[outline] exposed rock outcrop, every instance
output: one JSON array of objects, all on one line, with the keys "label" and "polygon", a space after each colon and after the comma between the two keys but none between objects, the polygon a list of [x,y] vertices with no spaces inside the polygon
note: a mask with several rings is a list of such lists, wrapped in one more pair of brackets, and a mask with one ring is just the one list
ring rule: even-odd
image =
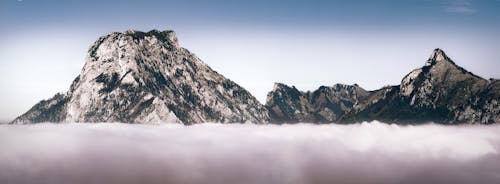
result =
[{"label": "exposed rock outcrop", "polygon": [[374,91],[367,91],[357,85],[337,84],[331,87],[321,86],[317,90],[304,92],[281,83],[276,83],[273,90],[268,93],[266,105],[262,105],[247,91],[232,81],[217,73],[186,49],[180,47],[174,31],[155,31],[143,32],[130,30],[122,33],[114,32],[99,38],[88,50],[86,61],[80,74],[71,85],[69,91],[63,94],[57,94],[50,99],[41,101],[24,114],[15,119],[12,123],[67,122],[108,122],[153,123],[170,122],[188,124],[207,122],[219,122],[290,123],[301,122],[328,123],[332,122],[343,123],[377,120],[396,123],[413,123],[434,122],[447,124],[470,123],[492,124],[500,122],[500,81],[493,79],[487,80],[473,74],[458,66],[440,49],[435,49],[423,67],[412,71],[403,78],[400,85],[384,87]]},{"label": "exposed rock outcrop", "polygon": [[267,94],[267,106],[269,109],[272,122],[281,123],[306,122],[324,123],[331,122],[336,122],[342,119],[344,115],[357,108],[356,106],[362,101],[365,101],[369,94],[370,93],[356,85],[351,85],[337,84],[331,87],[321,86],[317,90],[310,92],[301,92],[294,87],[290,87],[280,83],[276,83],[273,90]]},{"label": "exposed rock outcrop", "polygon": [[13,123],[62,122],[118,122],[141,123],[174,122],[188,124],[207,122],[245,122],[264,123],[269,121],[268,110],[261,104],[246,90],[213,70],[193,54],[179,45],[176,35],[173,31],[161,31],[153,30],[148,32],[133,31],[115,32],[99,38],[89,49],[85,64],[79,76],[75,79],[67,93],[59,94],[48,100],[41,101],[27,112],[14,120]]},{"label": "exposed rock outcrop", "polygon": [[427,122],[432,121],[446,124],[467,123],[478,123],[487,124],[500,122],[500,108],[499,103],[500,97],[500,93],[498,80],[486,80],[469,72],[457,65],[440,49],[435,49],[424,66],[411,72],[403,78],[400,85],[392,87],[391,91],[374,103],[369,103],[351,117],[357,120],[370,120],[374,119],[399,123],[410,123]]},{"label": "exposed rock outcrop", "polygon": [[[468,123],[477,123],[488,124],[500,122],[500,81],[492,79],[487,80],[473,74],[458,66],[440,49],[435,49],[424,66],[411,72],[403,78],[400,85],[394,86],[388,86],[378,90],[367,92],[356,86],[356,91],[340,93],[336,90],[317,90],[312,93],[322,93],[330,99],[344,99],[342,100],[330,100],[326,103],[316,103],[308,96],[309,92],[301,92],[294,88],[291,92],[287,92],[289,88],[276,88],[268,94],[267,104],[273,121],[286,121],[337,122],[341,123],[377,120],[396,123],[413,123],[434,122],[447,124]],[[331,110],[332,114],[326,116],[332,118],[323,118],[326,111],[320,109],[340,109],[331,107],[343,107],[339,110]]]}]

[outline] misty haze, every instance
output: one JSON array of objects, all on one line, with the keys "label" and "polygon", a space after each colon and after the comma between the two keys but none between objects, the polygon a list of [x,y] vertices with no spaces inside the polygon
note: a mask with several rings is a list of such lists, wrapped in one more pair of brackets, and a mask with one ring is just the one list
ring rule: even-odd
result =
[{"label": "misty haze", "polygon": [[326,125],[300,124],[286,125],[224,124],[207,123],[189,126],[175,124],[153,125],[136,125],[116,123],[80,124],[63,124],[7,125],[0,126],[0,183],[497,183],[500,179],[500,125],[487,126],[479,125],[449,126],[430,124],[415,126],[402,126],[374,122],[366,123],[343,125],[330,124]]}]

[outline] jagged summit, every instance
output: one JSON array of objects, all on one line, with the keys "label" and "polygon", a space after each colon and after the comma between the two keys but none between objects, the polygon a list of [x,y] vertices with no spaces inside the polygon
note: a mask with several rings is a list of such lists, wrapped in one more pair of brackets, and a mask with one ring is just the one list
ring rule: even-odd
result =
[{"label": "jagged summit", "polygon": [[310,122],[323,123],[332,122],[336,122],[342,119],[344,115],[350,112],[360,101],[367,97],[368,92],[356,85],[336,84],[330,87],[326,86],[320,86],[317,90],[304,92],[300,91],[294,86],[291,87],[281,83],[275,83],[274,89],[268,93],[266,105],[269,111],[272,122],[281,123]]},{"label": "jagged summit", "polygon": [[471,73],[454,63],[441,49],[437,48],[433,51],[423,67],[414,70],[403,78],[400,85],[394,86],[388,86],[378,90],[367,91],[356,85],[346,85],[338,84],[331,87],[322,86],[312,92],[301,92],[280,83],[280,90],[273,90],[268,95],[267,105],[269,109],[272,121],[283,122],[295,122],[299,121],[312,122],[355,122],[377,120],[398,123],[419,123],[426,122],[451,123],[491,123],[500,122],[500,82],[494,79],[486,80]]},{"label": "jagged summit", "polygon": [[[498,87],[494,80],[486,80],[472,73],[457,65],[446,55],[444,51],[438,48],[434,50],[424,66],[414,70],[403,78],[400,85],[392,90],[371,107],[366,107],[363,114],[364,119],[375,119],[400,122],[404,121],[421,122],[430,121],[446,123],[492,123],[500,121],[499,94]],[[391,108],[387,108],[380,110],[374,110],[383,106],[390,107],[397,106],[397,109]]]},{"label": "jagged summit", "polygon": [[154,36],[163,40],[171,41],[177,43],[178,43],[178,40],[175,31],[171,30],[166,30],[162,31],[154,29],[147,32],[143,32],[143,31],[129,29],[124,32],[114,32],[110,34],[124,34],[135,37],[136,38],[143,38],[147,36]]},{"label": "jagged summit", "polygon": [[153,30],[148,32],[130,30],[123,32],[114,32],[101,37],[89,48],[85,64],[80,74],[71,85],[70,89],[66,94],[57,95],[51,99],[43,101],[36,105],[26,113],[16,119],[13,123],[32,123],[48,121],[53,122],[120,122],[141,123],[174,122],[189,124],[205,122],[247,122],[264,123],[269,121],[268,111],[249,92],[232,81],[219,74],[186,49],[180,47],[175,32],[170,30],[164,31]]},{"label": "jagged summit", "polygon": [[447,82],[455,83],[459,81],[463,81],[467,79],[475,81],[482,81],[482,78],[472,73],[457,65],[447,56],[443,50],[436,48],[431,55],[423,67],[414,70],[407,75],[403,78],[400,86],[403,96],[409,96],[413,90],[415,84],[420,85],[425,85],[431,88],[431,84],[442,83],[449,83]]},{"label": "jagged summit", "polygon": [[291,87],[283,83],[277,82],[275,82],[273,86],[273,90],[277,90],[283,88],[293,88],[296,86],[293,86]]},{"label": "jagged summit", "polygon": [[431,68],[436,67],[441,67],[441,70],[458,70],[464,74],[468,74],[478,78],[483,78],[479,76],[478,76],[456,64],[453,60],[448,57],[442,49],[436,48],[431,55],[424,66],[424,68],[427,67]]},{"label": "jagged summit", "polygon": [[179,47],[179,44],[178,39],[175,32],[172,30],[167,30],[161,31],[154,29],[153,30],[146,32],[139,31],[135,30],[126,30],[124,34],[131,36],[137,40],[142,39],[146,37],[154,37],[158,39],[175,47]]},{"label": "jagged summit", "polygon": [[[333,88],[331,89],[363,89],[357,84],[355,84],[351,85],[338,83],[331,86],[332,87],[321,85],[323,86],[318,87],[315,91],[321,90]],[[290,89],[297,90],[296,86],[289,86],[283,83],[279,82],[275,82],[273,87],[273,91],[285,89]]]},{"label": "jagged summit", "polygon": [[430,65],[435,64],[435,62],[445,61],[452,62],[454,64],[445,53],[444,51],[439,48],[436,48],[431,54],[428,60],[427,61],[426,65]]},{"label": "jagged summit", "polygon": [[89,48],[83,69],[73,82],[68,92],[61,94],[56,94],[53,98],[39,102],[26,113],[15,119],[12,123],[65,122],[108,122],[153,123],[173,122],[187,124],[206,122],[228,122],[281,123],[310,122],[319,123],[342,122],[353,122],[379,120],[386,122],[407,123],[435,122],[440,123],[500,123],[500,81],[494,79],[486,80],[471,73],[457,65],[440,49],[435,49],[423,67],[414,70],[403,78],[400,85],[388,86],[378,90],[367,91],[357,85],[336,84],[332,86],[321,86],[313,91],[300,91],[294,86],[289,86],[282,83],[275,83],[272,91],[268,93],[265,107],[261,104],[245,89],[213,70],[192,53],[181,47],[174,32],[170,30],[162,31],[154,30],[147,32],[130,30],[123,32],[114,32],[101,37]]}]

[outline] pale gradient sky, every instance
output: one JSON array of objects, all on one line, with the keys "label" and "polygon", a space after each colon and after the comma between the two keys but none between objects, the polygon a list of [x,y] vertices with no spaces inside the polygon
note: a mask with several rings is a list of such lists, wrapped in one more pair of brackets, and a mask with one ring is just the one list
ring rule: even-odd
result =
[{"label": "pale gradient sky", "polygon": [[72,80],[80,73],[88,47],[100,36],[110,32],[131,29],[147,31],[151,29],[171,29],[176,31],[182,46],[193,52],[216,71],[233,80],[248,90],[264,103],[267,92],[271,90],[274,82],[282,82],[306,90],[313,90],[322,85],[332,85],[336,83],[357,84],[369,90],[377,89],[385,85],[395,85],[410,71],[423,65],[434,48],[440,47],[458,64],[470,71],[485,78],[500,78],[500,0],[418,0],[398,1],[394,0],[368,1],[277,1],[156,1],[152,0],[138,1],[86,1],[0,0],[0,121],[9,121],[27,110],[40,100],[49,98],[58,92],[66,92]]}]

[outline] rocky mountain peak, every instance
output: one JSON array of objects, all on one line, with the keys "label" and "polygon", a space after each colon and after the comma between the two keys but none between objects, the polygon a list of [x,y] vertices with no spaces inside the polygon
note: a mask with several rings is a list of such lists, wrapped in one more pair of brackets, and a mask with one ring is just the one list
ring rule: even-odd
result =
[{"label": "rocky mountain peak", "polygon": [[378,120],[386,122],[401,123],[423,123],[427,122],[448,123],[491,123],[500,122],[500,82],[494,79],[486,80],[471,73],[457,65],[440,49],[435,49],[423,67],[414,70],[403,78],[400,85],[394,86],[388,86],[372,91],[366,91],[357,85],[336,84],[330,87],[326,86],[321,86],[315,91],[302,92],[282,84],[276,84],[275,89],[268,94],[267,106],[272,120],[276,122],[314,122],[318,123],[333,122],[354,122]]},{"label": "rocky mountain peak", "polygon": [[425,65],[428,66],[430,66],[436,64],[438,62],[451,62],[451,61],[445,53],[444,51],[439,48],[436,48],[431,54]]},{"label": "rocky mountain peak", "polygon": [[15,119],[12,123],[65,122],[116,122],[139,123],[162,123],[167,122],[189,124],[205,122],[243,122],[266,123],[270,121],[274,123],[312,122],[316,123],[349,122],[379,120],[386,122],[403,123],[407,122],[470,123],[493,123],[500,122],[500,81],[494,79],[486,80],[471,73],[457,65],[440,49],[435,49],[423,67],[414,70],[403,78],[400,85],[386,87],[373,91],[367,91],[357,85],[336,84],[332,86],[322,86],[313,91],[300,91],[294,86],[290,86],[280,83],[275,83],[272,91],[268,93],[265,106],[259,103],[248,91],[215,71],[188,50],[181,47],[174,32],[170,30],[164,31],[152,30],[148,32],[130,30],[123,32],[114,32],[101,37],[89,48],[83,69],[71,85],[68,92],[56,95],[50,99],[41,101],[32,107],[29,111]]},{"label": "rocky mountain peak", "polygon": [[[434,113],[433,116],[443,118],[449,116],[443,112],[458,114],[463,113],[463,108],[477,109],[479,106],[471,107],[464,107],[464,105],[471,104],[470,100],[474,98],[479,98],[480,94],[486,89],[490,82],[468,71],[457,65],[440,49],[435,49],[428,60],[425,66],[411,72],[403,78],[400,87],[400,93],[403,101],[407,102],[412,107],[417,107],[425,114]],[[478,120],[481,115],[477,111],[475,117],[471,115],[464,115],[465,118],[457,118],[460,116],[455,114],[456,119],[471,121],[479,121],[486,122],[491,120]],[[440,111],[442,114],[436,113]],[[483,96],[482,98],[487,98]]]},{"label": "rocky mountain peak", "polygon": [[461,67],[457,65],[447,56],[443,50],[438,48],[434,50],[424,66],[421,68],[416,69],[411,72],[403,78],[400,87],[402,96],[410,96],[417,91],[420,91],[421,95],[424,95],[431,92],[431,88],[434,88],[436,85],[446,83],[451,83],[451,84],[469,79],[474,80],[482,80],[482,78],[475,75],[469,72]]},{"label": "rocky mountain peak", "polygon": [[163,42],[168,43],[172,46],[177,47],[179,47],[179,43],[176,34],[173,30],[167,30],[161,31],[154,29],[153,30],[146,32],[139,31],[135,30],[128,30],[124,32],[125,35],[130,36],[137,40],[144,39],[148,37],[153,38],[153,37]]},{"label": "rocky mountain peak", "polygon": [[41,102],[13,122],[18,123],[24,123],[50,121],[55,122],[123,122],[136,123],[175,122],[187,124],[206,122],[247,122],[264,123],[270,121],[267,109],[242,87],[213,70],[196,56],[184,48],[180,47],[175,32],[170,30],[164,31],[153,30],[146,32],[129,30],[124,32],[114,32],[101,37],[92,45],[88,51],[85,64],[79,76],[75,79],[67,93]]},{"label": "rocky mountain peak", "polygon": [[113,32],[106,35],[102,36],[90,47],[88,52],[88,56],[93,57],[99,57],[99,55],[109,55],[108,51],[110,52],[115,51],[119,52],[121,50],[112,50],[118,48],[123,48],[129,45],[143,46],[146,45],[161,44],[164,48],[176,49],[180,48],[179,42],[177,37],[174,31],[170,30],[160,31],[156,30],[152,30],[148,32],[144,32],[135,30],[128,30],[124,32]]},{"label": "rocky mountain peak", "polygon": [[272,99],[283,98],[295,98],[295,99],[300,97],[301,93],[295,86],[289,86],[285,84],[276,82],[275,84],[274,82],[273,90],[268,93],[266,101],[275,101]]},{"label": "rocky mountain peak", "polygon": [[436,48],[432,53],[431,55],[422,69],[423,72],[429,73],[433,75],[437,75],[448,74],[450,73],[456,75],[466,75],[471,76],[477,78],[482,78],[470,72],[458,65],[451,59],[446,55],[444,51],[438,48]]},{"label": "rocky mountain peak", "polygon": [[275,82],[273,86],[273,91],[284,89],[293,88],[289,86],[288,86],[285,84],[277,82]]},{"label": "rocky mountain peak", "polygon": [[299,90],[293,86],[292,87],[279,83],[275,83],[274,89],[268,93],[266,104],[267,106],[272,120],[278,122],[334,122],[340,120],[343,116],[351,111],[360,101],[365,99],[370,93],[356,85],[336,84],[330,87],[328,86],[321,86],[317,89],[313,91],[308,91],[304,92]]},{"label": "rocky mountain peak", "polygon": [[343,84],[336,84],[331,87],[331,88],[335,90],[336,91],[344,90],[353,91],[359,91],[357,90],[366,91],[358,85],[356,84],[351,85]]}]

